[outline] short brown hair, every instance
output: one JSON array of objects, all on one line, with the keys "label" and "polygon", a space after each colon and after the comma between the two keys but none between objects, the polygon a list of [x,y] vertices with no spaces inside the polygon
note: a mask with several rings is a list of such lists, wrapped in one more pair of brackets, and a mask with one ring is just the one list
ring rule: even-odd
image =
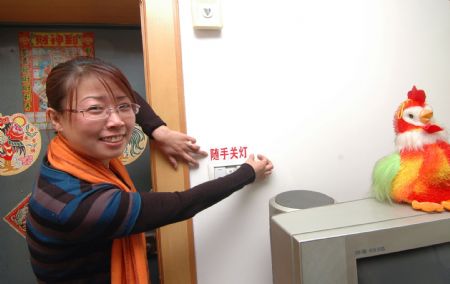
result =
[{"label": "short brown hair", "polygon": [[48,101],[48,106],[61,113],[66,108],[61,104],[66,98],[71,109],[74,96],[76,98],[77,89],[78,85],[83,78],[90,76],[96,77],[104,86],[110,95],[114,98],[108,82],[113,82],[119,88],[129,97],[132,102],[136,103],[133,90],[128,80],[122,72],[117,67],[98,58],[87,57],[81,56],[56,65],[51,71],[47,78],[46,85],[46,93]]}]

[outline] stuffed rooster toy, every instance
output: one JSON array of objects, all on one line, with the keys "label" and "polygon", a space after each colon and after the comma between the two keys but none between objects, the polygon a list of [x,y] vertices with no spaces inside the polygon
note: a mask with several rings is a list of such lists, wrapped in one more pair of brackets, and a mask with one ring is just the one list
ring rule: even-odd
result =
[{"label": "stuffed rooster toy", "polygon": [[372,175],[372,189],[376,198],[381,201],[394,201],[400,203],[409,203],[414,209],[429,212],[441,212],[445,210],[450,210],[450,147],[447,141],[444,129],[434,123],[432,108],[426,104],[426,96],[424,90],[418,90],[415,86],[408,93],[408,99],[401,104],[395,113],[394,124],[396,136],[395,143],[397,151],[381,159],[375,164]]}]

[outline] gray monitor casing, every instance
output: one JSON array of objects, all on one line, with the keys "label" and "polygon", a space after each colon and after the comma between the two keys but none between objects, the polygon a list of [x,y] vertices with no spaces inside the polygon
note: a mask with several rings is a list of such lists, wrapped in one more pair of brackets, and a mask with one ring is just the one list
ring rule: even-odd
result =
[{"label": "gray monitor casing", "polygon": [[280,284],[294,283],[299,284],[357,284],[357,274],[356,259],[361,258],[401,251],[443,243],[450,242],[450,212],[432,214],[414,210],[408,204],[397,204],[381,203],[372,198],[368,198],[290,212],[270,217],[270,230],[273,277],[273,283]]}]

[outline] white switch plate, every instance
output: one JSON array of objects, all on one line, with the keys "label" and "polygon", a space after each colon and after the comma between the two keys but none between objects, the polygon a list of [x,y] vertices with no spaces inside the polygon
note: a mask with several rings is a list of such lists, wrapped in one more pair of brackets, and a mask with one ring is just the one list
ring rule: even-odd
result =
[{"label": "white switch plate", "polygon": [[213,29],[218,30],[222,29],[223,24],[222,23],[222,16],[221,5],[220,0],[191,0],[191,4],[193,25],[194,29]]},{"label": "white switch plate", "polygon": [[223,161],[219,162],[211,163],[208,168],[208,175],[210,180],[225,176],[234,172],[235,171],[242,165],[243,161],[232,161],[234,162],[226,161]]}]

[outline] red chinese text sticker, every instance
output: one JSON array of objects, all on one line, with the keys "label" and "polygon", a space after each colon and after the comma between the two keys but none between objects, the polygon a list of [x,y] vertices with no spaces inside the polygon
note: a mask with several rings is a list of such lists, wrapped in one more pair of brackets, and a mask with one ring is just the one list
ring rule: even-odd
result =
[{"label": "red chinese text sticker", "polygon": [[247,146],[230,146],[232,147],[211,148],[210,151],[210,159],[213,160],[230,160],[234,159],[247,158]]}]

